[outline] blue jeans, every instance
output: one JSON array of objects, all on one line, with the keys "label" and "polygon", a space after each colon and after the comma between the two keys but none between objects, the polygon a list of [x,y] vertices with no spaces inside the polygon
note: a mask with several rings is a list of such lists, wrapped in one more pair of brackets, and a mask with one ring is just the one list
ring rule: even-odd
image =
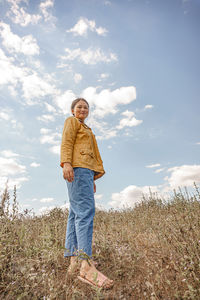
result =
[{"label": "blue jeans", "polygon": [[64,256],[74,256],[78,255],[82,259],[92,256],[92,245],[93,225],[93,221],[95,213],[94,188],[94,171],[90,170],[91,169],[76,167],[78,168],[74,168],[74,181],[70,182],[66,181],[67,183],[69,199],[70,205],[67,226],[65,246]]}]

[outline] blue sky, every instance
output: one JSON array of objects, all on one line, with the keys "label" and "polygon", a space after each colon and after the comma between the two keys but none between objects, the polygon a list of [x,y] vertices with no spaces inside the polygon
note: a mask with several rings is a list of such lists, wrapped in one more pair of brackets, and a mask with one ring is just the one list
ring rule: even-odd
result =
[{"label": "blue sky", "polygon": [[193,182],[200,183],[200,166],[199,159],[200,145],[199,126],[200,62],[199,58],[200,48],[199,30],[200,26],[200,0],[170,0],[166,1],[146,0],[114,0],[76,0],[72,1],[58,0],[33,1],[29,0],[0,0],[0,106],[0,123],[1,129],[0,142],[0,180],[2,192],[7,178],[10,190],[16,183],[18,192],[18,200],[22,209],[32,209],[39,214],[49,208],[66,206],[68,201],[67,190],[59,163],[59,153],[62,130],[64,121],[70,114],[70,105],[72,100],[79,96],[85,97],[91,105],[90,115],[86,122],[96,135],[107,175],[97,181],[96,204],[105,208],[131,206],[140,201],[142,193],[148,193],[149,189],[164,196],[178,186],[193,187]]}]

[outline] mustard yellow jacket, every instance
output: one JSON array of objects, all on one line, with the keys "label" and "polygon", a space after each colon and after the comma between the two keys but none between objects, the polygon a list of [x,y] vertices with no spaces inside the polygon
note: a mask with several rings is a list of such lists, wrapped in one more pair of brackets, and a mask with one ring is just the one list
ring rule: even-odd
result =
[{"label": "mustard yellow jacket", "polygon": [[88,126],[81,122],[76,117],[72,116],[65,120],[62,137],[61,150],[60,162],[60,166],[63,167],[64,163],[69,162],[73,167],[81,167],[90,169],[95,171],[94,180],[99,178],[105,174],[102,161],[97,144],[95,136],[92,131]]}]

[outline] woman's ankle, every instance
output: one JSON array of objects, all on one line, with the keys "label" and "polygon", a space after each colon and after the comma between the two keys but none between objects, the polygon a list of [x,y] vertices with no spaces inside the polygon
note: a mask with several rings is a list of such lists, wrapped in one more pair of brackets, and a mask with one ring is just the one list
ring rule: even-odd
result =
[{"label": "woman's ankle", "polygon": [[70,264],[72,264],[72,265],[77,263],[78,261],[77,262],[77,257],[75,256],[71,256],[70,260]]},{"label": "woman's ankle", "polygon": [[81,265],[81,270],[85,272],[86,272],[92,269],[96,269],[93,263],[91,262],[93,261],[87,260],[82,260]]}]

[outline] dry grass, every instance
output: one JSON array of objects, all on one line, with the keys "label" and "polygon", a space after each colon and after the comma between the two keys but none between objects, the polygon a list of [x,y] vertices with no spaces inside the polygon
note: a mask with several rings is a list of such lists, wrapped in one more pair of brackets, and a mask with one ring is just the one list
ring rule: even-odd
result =
[{"label": "dry grass", "polygon": [[0,213],[0,234],[1,238],[0,251],[0,299],[24,299],[62,299],[135,299],[139,300],[146,299],[200,299],[200,197],[197,187],[194,195],[189,197],[187,193],[183,195],[181,191],[173,196],[169,204],[151,195],[133,209],[121,211],[111,211],[107,212],[97,211],[95,219],[94,232],[94,249],[95,259],[100,264],[98,268],[115,281],[114,287],[108,291],[103,291],[86,285],[75,278],[68,278],[66,272],[69,262],[63,256],[67,213],[59,209],[54,209],[47,215],[38,217],[25,210],[23,214],[18,213],[16,198],[16,191],[14,192],[13,207],[11,214],[8,210],[10,196],[6,189],[2,197],[2,207]]}]

